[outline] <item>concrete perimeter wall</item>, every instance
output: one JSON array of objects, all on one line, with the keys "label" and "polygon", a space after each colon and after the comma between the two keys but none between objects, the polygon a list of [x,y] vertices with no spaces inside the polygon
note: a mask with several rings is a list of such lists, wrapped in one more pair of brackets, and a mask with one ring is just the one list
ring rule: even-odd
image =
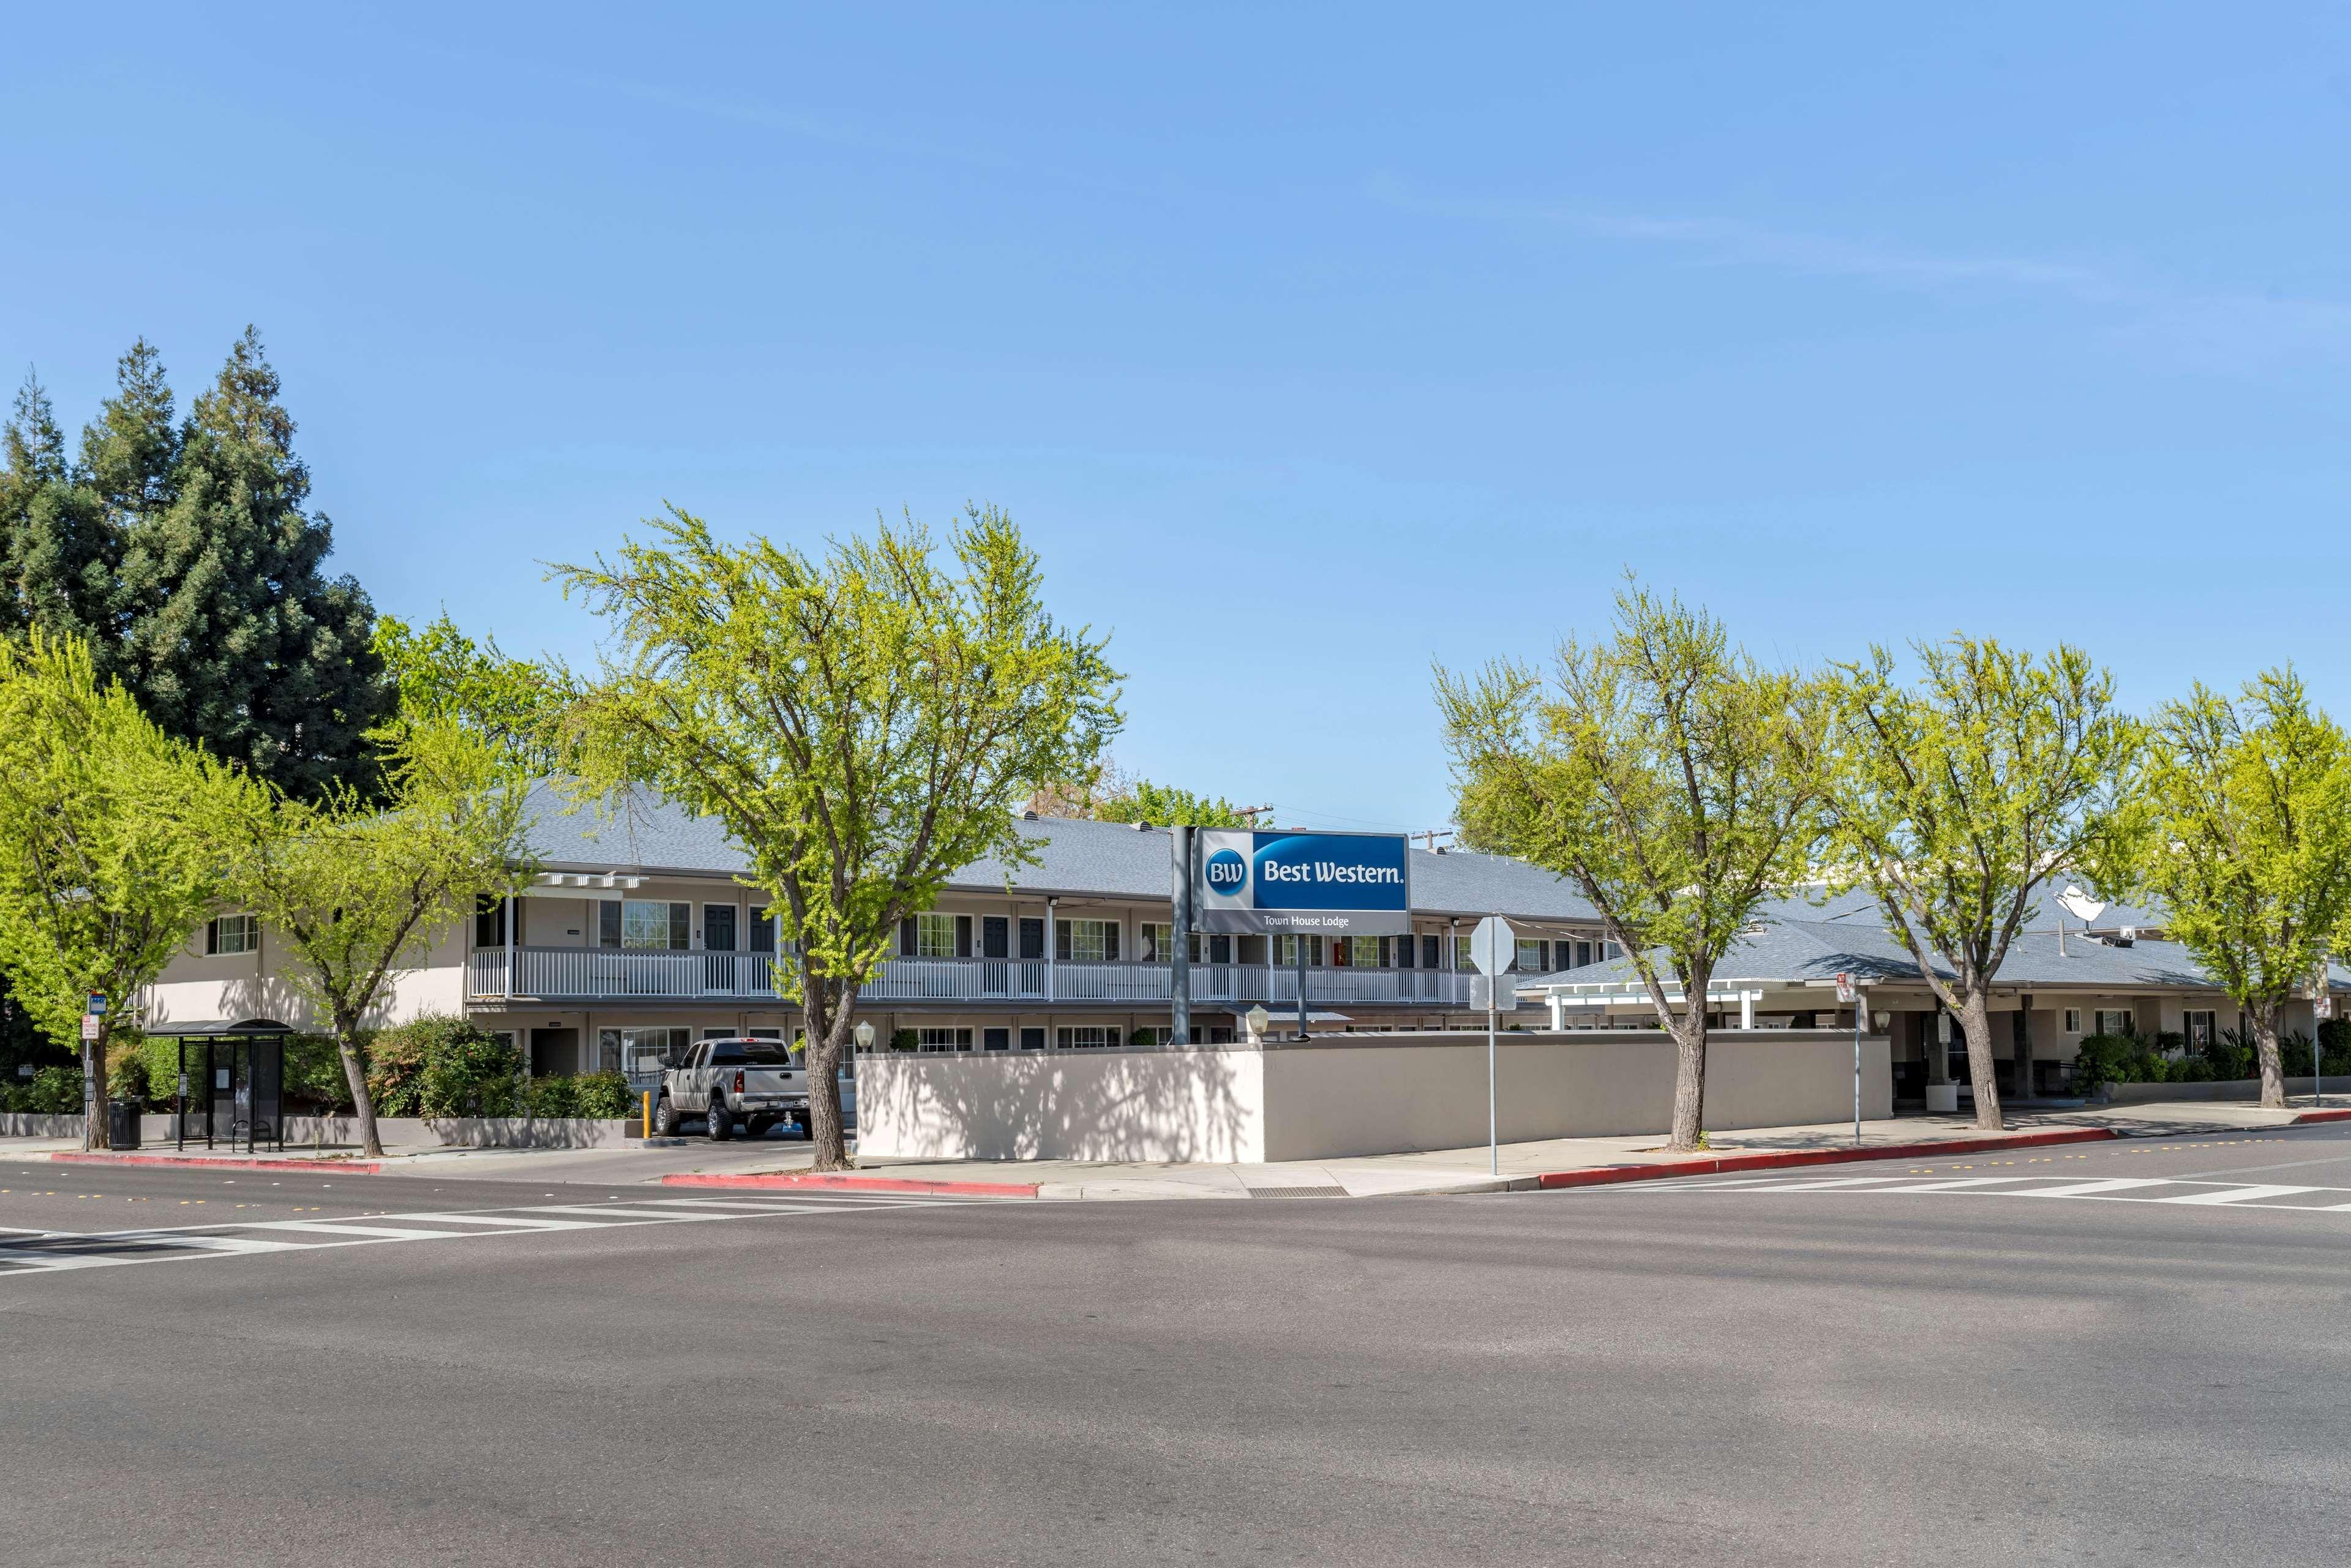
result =
[{"label": "concrete perimeter wall", "polygon": [[[378,1118],[379,1135],[387,1147],[424,1145],[515,1148],[572,1148],[614,1146],[628,1141],[639,1127],[635,1121],[570,1118]],[[288,1152],[318,1144],[349,1148],[359,1142],[355,1117],[287,1117],[285,1143]],[[84,1131],[82,1116],[0,1114],[0,1136],[80,1139]],[[175,1142],[175,1118],[170,1114],[145,1113],[140,1118],[142,1146],[154,1149]],[[193,1136],[201,1143],[203,1119],[191,1117]]]},{"label": "concrete perimeter wall", "polygon": [[[1482,1033],[1323,1036],[1302,1042],[1188,1051],[1107,1051],[1019,1056],[882,1054],[859,1061],[860,1155],[894,1158],[1021,1158],[1256,1163],[1467,1147],[1487,1139],[1486,1039]],[[1502,1034],[1497,1053],[1501,1137],[1506,1141],[1665,1132],[1671,1113],[1676,1056],[1671,1040],[1655,1030]],[[1718,1031],[1709,1040],[1706,1126],[1721,1129],[1836,1122],[1853,1114],[1854,1039],[1831,1030]],[[1892,1113],[1887,1040],[1864,1040],[1862,1115],[1877,1119]]]}]

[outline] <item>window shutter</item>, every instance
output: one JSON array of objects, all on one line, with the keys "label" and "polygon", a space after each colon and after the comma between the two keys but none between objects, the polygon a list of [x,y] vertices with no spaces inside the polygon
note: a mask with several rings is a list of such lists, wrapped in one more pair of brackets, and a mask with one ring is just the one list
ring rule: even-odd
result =
[{"label": "window shutter", "polygon": [[1120,956],[1120,925],[1116,922],[1105,922],[1103,926],[1104,937],[1104,956],[1107,960],[1116,961]]},{"label": "window shutter", "polygon": [[916,921],[913,916],[902,918],[899,925],[898,952],[900,956],[914,956],[917,950]]},{"label": "window shutter", "polygon": [[972,917],[967,915],[957,915],[956,918],[956,956],[960,958],[972,957]]}]

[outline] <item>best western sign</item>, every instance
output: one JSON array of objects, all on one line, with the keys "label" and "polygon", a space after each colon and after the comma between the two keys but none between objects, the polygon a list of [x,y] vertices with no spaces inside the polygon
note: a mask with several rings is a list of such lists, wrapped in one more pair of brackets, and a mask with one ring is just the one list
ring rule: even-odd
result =
[{"label": "best western sign", "polygon": [[1253,933],[1316,932],[1338,936],[1403,935],[1410,930],[1406,841],[1399,836],[1340,833],[1307,833],[1207,830],[1196,834],[1194,900],[1196,926],[1203,931]]}]

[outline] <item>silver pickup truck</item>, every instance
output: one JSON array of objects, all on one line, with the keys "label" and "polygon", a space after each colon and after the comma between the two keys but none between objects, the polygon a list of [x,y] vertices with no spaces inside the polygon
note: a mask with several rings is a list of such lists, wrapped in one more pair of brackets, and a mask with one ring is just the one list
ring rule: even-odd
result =
[{"label": "silver pickup truck", "polygon": [[655,1113],[655,1127],[662,1135],[675,1135],[685,1119],[705,1116],[710,1138],[723,1142],[739,1129],[750,1137],[761,1136],[780,1119],[807,1120],[809,1098],[806,1072],[780,1040],[768,1039],[736,1038],[703,1040],[694,1046],[682,1062],[664,1071]]}]

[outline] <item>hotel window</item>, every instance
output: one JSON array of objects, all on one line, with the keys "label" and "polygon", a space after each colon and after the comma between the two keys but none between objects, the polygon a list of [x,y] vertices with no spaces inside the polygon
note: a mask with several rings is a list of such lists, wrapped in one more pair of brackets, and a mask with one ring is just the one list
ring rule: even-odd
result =
[{"label": "hotel window", "polygon": [[956,922],[954,915],[926,912],[915,916],[915,956],[925,957],[952,957],[956,956]]},{"label": "hotel window", "polygon": [[1115,1030],[1108,1026],[1065,1026],[1057,1030],[1057,1042],[1061,1050],[1111,1048],[1116,1044]]},{"label": "hotel window", "polygon": [[684,1027],[636,1028],[599,1030],[600,1071],[622,1072],[635,1078],[650,1077],[681,1061],[692,1046],[693,1030]]},{"label": "hotel window", "polygon": [[2082,1033],[2082,1016],[2079,1009],[2065,1009],[2063,1012],[2063,1028],[2064,1032],[2070,1035],[2078,1035]]},{"label": "hotel window", "polygon": [[969,1027],[925,1026],[917,1030],[917,1048],[919,1051],[934,1053],[968,1051],[972,1049],[973,1031]]},{"label": "hotel window", "polygon": [[2096,1009],[2094,1014],[2095,1034],[2118,1036],[2135,1032],[2134,1015],[2126,1009]]},{"label": "hotel window", "polygon": [[221,915],[206,924],[205,953],[210,956],[233,956],[256,952],[259,946],[259,929],[257,917],[248,914]]},{"label": "hotel window", "polygon": [[2217,1041],[2216,1012],[2209,1010],[2189,1010],[2184,1015],[2184,1033],[2187,1045],[2192,1049],[2208,1048]]},{"label": "hotel window", "polygon": [[1085,962],[1115,961],[1119,956],[1119,927],[1117,922],[1097,919],[1073,919],[1058,922],[1056,956],[1058,959]]},{"label": "hotel window", "polygon": [[600,945],[607,947],[685,951],[691,945],[691,905],[685,903],[627,900],[603,902],[600,907]]}]

